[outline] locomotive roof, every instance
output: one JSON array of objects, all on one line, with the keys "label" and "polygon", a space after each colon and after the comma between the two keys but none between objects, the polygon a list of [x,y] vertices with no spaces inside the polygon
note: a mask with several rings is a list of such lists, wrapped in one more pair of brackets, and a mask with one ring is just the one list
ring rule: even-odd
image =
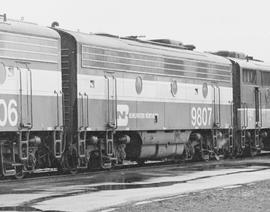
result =
[{"label": "locomotive roof", "polygon": [[242,59],[232,58],[228,58],[231,60],[237,63],[238,63],[241,68],[252,69],[265,71],[269,71],[270,73],[270,64],[265,63],[261,61],[251,60]]},{"label": "locomotive roof", "polygon": [[59,34],[55,31],[47,27],[37,25],[37,24],[30,23],[19,21],[9,20],[8,18],[8,20],[4,22],[0,22],[0,31],[9,32],[19,34],[29,35],[41,37],[52,38],[58,39],[60,38]]},{"label": "locomotive roof", "polygon": [[73,36],[78,43],[89,45],[99,46],[109,48],[118,49],[135,52],[152,53],[152,54],[165,55],[173,57],[181,57],[193,60],[197,60],[214,63],[231,66],[231,62],[225,58],[207,53],[205,53],[194,51],[182,49],[177,49],[169,47],[165,47],[152,44],[144,42],[140,42],[137,40],[123,39],[123,38],[104,36],[100,35],[83,33],[60,29],[61,30]]}]

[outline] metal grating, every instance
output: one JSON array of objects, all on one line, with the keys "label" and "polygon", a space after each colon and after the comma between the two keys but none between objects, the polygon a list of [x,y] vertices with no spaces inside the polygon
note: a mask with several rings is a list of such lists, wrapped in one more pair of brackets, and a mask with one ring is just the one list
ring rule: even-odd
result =
[{"label": "metal grating", "polygon": [[229,65],[213,63],[205,61],[201,61],[199,62],[191,59],[183,58],[179,58],[160,55],[150,54],[146,54],[138,52],[131,52],[118,50],[114,49],[110,49],[86,45],[82,45],[82,67],[89,68],[109,70],[125,71],[138,72],[143,72],[170,75],[195,79],[216,80],[231,83],[231,66]]}]

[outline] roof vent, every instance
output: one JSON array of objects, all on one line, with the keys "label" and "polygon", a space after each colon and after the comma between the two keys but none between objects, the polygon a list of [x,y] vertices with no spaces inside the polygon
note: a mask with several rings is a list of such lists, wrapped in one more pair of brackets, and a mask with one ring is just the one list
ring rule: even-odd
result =
[{"label": "roof vent", "polygon": [[181,46],[184,44],[182,42],[169,39],[155,39],[151,40],[148,41],[150,41],[163,44],[167,44],[177,46]]},{"label": "roof vent", "polygon": [[225,57],[228,57],[242,59],[246,59],[247,55],[243,53],[232,51],[220,51],[216,52],[213,52],[213,54]]},{"label": "roof vent", "polygon": [[169,47],[183,49],[190,50],[194,50],[196,47],[195,46],[190,44],[188,45],[184,45],[182,42],[169,39],[156,39],[152,40],[149,40],[149,42],[151,42],[153,44]]},{"label": "roof vent", "polygon": [[192,44],[184,44],[186,45],[182,45],[187,49],[190,50],[194,50],[196,47]]},{"label": "roof vent", "polygon": [[106,37],[119,38],[119,36],[106,33],[95,33],[95,35],[104,36]]},{"label": "roof vent", "polygon": [[250,56],[243,53],[231,51],[219,51],[217,52],[210,52],[208,53],[214,54],[219,56],[228,57],[240,59],[245,60],[248,62],[249,61],[251,61],[264,62],[261,60],[253,58],[253,56]]},{"label": "roof vent", "polygon": [[4,23],[5,22],[7,21],[7,17],[5,12],[3,15],[0,15],[0,19],[1,17]]}]

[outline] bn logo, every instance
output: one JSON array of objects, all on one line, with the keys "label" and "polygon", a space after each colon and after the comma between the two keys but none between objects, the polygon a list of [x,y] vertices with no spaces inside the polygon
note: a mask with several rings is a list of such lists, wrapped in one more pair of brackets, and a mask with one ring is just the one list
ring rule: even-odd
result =
[{"label": "bn logo", "polygon": [[129,107],[128,105],[117,105],[117,120],[118,126],[126,126],[128,125],[128,121]]}]

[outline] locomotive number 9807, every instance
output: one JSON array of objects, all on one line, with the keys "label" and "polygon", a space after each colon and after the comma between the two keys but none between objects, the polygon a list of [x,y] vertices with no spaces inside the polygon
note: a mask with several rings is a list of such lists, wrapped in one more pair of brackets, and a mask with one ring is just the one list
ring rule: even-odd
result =
[{"label": "locomotive number 9807", "polygon": [[192,107],[191,110],[191,122],[192,126],[207,126],[211,125],[212,109],[212,107]]}]

